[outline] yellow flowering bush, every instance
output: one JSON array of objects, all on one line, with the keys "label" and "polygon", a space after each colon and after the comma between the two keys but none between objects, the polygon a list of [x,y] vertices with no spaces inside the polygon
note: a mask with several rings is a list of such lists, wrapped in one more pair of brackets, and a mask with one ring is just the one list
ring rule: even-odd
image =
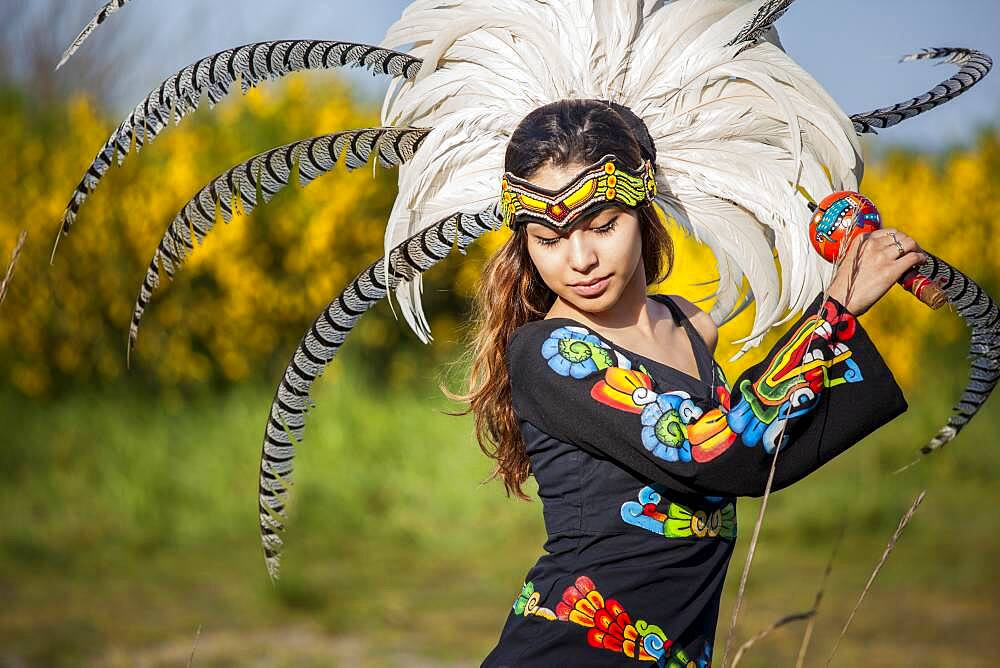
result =
[{"label": "yellow flowering bush", "polygon": [[[55,109],[33,109],[13,91],[0,92],[0,139],[14,157],[0,161],[0,250],[5,264],[20,230],[30,233],[6,301],[0,308],[0,382],[35,397],[72,384],[106,382],[125,374],[124,349],[132,305],[147,265],[170,220],[197,190],[220,172],[254,154],[308,136],[380,124],[375,106],[354,101],[340,78],[291,76],[282,84],[266,84],[245,96],[233,95],[213,112],[202,109],[111,170],[84,205],[70,236],[62,240],[52,267],[48,257],[67,199],[92,158],[115,126],[88,99],[76,98]],[[158,386],[264,378],[274,381],[312,319],[356,274],[381,255],[385,221],[395,194],[396,170],[364,168],[349,172],[341,166],[304,189],[291,187],[251,214],[217,226],[171,283],[156,294],[144,318],[131,373]],[[1000,135],[985,131],[974,145],[939,158],[896,150],[869,166],[861,189],[880,206],[885,223],[909,233],[926,249],[951,262],[992,290],[1000,284],[1000,266],[989,243],[1000,231]],[[344,354],[364,356],[365,366],[391,383],[409,378],[431,359],[451,358],[460,335],[459,322],[483,260],[508,238],[503,230],[474,243],[467,258],[456,254],[428,273],[424,301],[435,339],[433,348],[424,347],[384,302],[362,320]],[[964,335],[962,322],[922,308],[900,290],[895,290],[863,319],[902,384],[912,383],[918,343],[958,342]],[[677,251],[674,273],[655,290],[697,298],[711,294],[712,285],[692,285],[714,278],[712,253],[669,223]],[[739,347],[729,342],[750,331],[753,306],[722,329],[717,357],[731,376],[760,357],[781,333],[774,330],[762,345],[735,363],[725,362]]]},{"label": "yellow flowering bush", "polygon": [[[11,92],[0,93],[0,137],[16,159],[0,161],[0,184],[6,205],[0,213],[0,249],[5,261],[21,228],[29,234],[5,303],[0,308],[0,381],[34,397],[68,384],[109,381],[125,374],[125,343],[133,304],[147,264],[173,216],[204,185],[222,171],[259,152],[309,136],[380,124],[376,108],[353,101],[341,79],[320,76],[318,85],[294,75],[284,84],[271,84],[228,99],[211,112],[203,108],[110,171],[83,206],[70,235],[61,241],[52,267],[48,256],[66,203],[82,173],[114,127],[88,99],[76,98],[61,108],[40,112]],[[314,317],[356,275],[381,255],[385,221],[395,194],[396,171],[368,166],[349,172],[341,165],[306,188],[290,187],[251,214],[217,226],[176,276],[155,295],[143,321],[130,374],[159,385],[237,381],[258,376],[274,381]],[[424,347],[383,303],[362,320],[345,354],[355,349],[387,373],[392,369],[389,350]],[[445,293],[428,290],[427,313],[458,311],[461,299],[449,287]],[[442,273],[431,270],[428,286]],[[443,323],[431,320],[436,335]]]},{"label": "yellow flowering bush", "polygon": [[[991,243],[1000,237],[1000,132],[982,132],[974,145],[953,151],[937,160],[932,156],[900,151],[892,151],[881,161],[868,168],[863,183],[864,191],[880,208],[884,227],[894,227],[913,237],[922,248],[953,265],[981,285],[996,298],[1000,296],[1000,250]],[[933,355],[933,349],[946,346],[966,347],[969,332],[963,321],[948,305],[937,311],[922,306],[903,290],[894,288],[864,319],[866,327],[874,331],[880,350],[903,385],[916,383],[921,353]]]}]

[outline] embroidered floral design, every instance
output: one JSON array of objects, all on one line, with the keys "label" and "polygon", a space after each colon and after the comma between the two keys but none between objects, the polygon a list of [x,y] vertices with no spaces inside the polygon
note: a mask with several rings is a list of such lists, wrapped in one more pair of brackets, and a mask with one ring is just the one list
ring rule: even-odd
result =
[{"label": "embroidered floral design", "polygon": [[526,617],[532,615],[539,616],[549,620],[555,620],[556,616],[549,608],[539,607],[540,593],[534,590],[534,583],[529,581],[523,584],[521,592],[514,602],[512,607],[515,614]]},{"label": "embroidered floral design", "polygon": [[655,401],[646,405],[642,410],[641,419],[642,428],[641,437],[644,447],[655,456],[668,461],[691,461],[692,455],[687,426],[702,416],[703,410],[696,406],[686,391],[675,391],[660,394],[655,397]]},{"label": "embroidered floral design", "polygon": [[598,401],[617,409],[635,413],[643,413],[645,407],[657,400],[657,394],[652,388],[652,379],[648,373],[615,367],[609,367],[605,372],[605,377],[594,385],[591,390],[591,396]]},{"label": "embroidered floral design", "polygon": [[630,617],[619,602],[612,598],[605,599],[588,576],[580,575],[575,583],[564,590],[561,602],[556,605],[556,615],[559,620],[574,623],[588,628],[587,641],[590,646],[617,652],[641,661],[655,661],[663,657],[672,644],[660,627],[650,624],[640,619],[633,624]]},{"label": "embroidered floral design", "polygon": [[620,515],[625,522],[669,538],[722,538],[733,541],[737,534],[735,505],[732,501],[714,509],[693,509],[676,502],[667,502],[666,513],[657,508],[663,499],[661,493],[651,486],[645,486],[638,492],[638,501],[627,501],[621,506]]},{"label": "embroidered floral design", "polygon": [[672,502],[668,507],[667,518],[664,530],[664,534],[669,537],[681,537],[714,538],[720,536],[727,539],[735,539],[736,531],[736,520],[735,505],[731,503],[716,509],[708,510],[703,509],[693,510],[680,504]]},{"label": "embroidered floral design", "polygon": [[682,648],[675,647],[661,627],[640,619],[633,621],[620,602],[613,598],[605,598],[597,589],[593,581],[585,575],[579,575],[573,584],[565,588],[554,614],[549,609],[537,607],[538,595],[531,582],[525,583],[513,606],[514,614],[526,616],[532,614],[544,617],[549,620],[571,623],[587,628],[587,642],[591,647],[615,652],[639,661],[656,662],[657,666],[665,668],[711,668],[711,644],[706,642],[700,658],[692,661]]},{"label": "embroidered floral design", "polygon": [[660,661],[658,665],[664,668],[711,668],[711,644],[706,642],[701,655],[698,659],[690,659],[686,653],[682,650],[676,650],[669,656]]},{"label": "embroidered floral design", "polygon": [[631,364],[627,359],[585,328],[577,326],[562,326],[552,331],[547,339],[543,342],[541,352],[551,368],[561,375],[581,379],[610,367],[631,368]]},{"label": "embroidered floral design", "polygon": [[[822,388],[863,381],[862,373],[845,342],[854,337],[857,319],[848,311],[839,313],[835,304],[826,301],[822,317],[813,315],[805,319],[785,344],[773,356],[761,377],[754,382],[743,380],[740,385],[740,401],[731,408],[731,391],[720,366],[715,363],[715,394],[720,406],[704,411],[693,403],[689,394],[682,391],[656,393],[649,371],[642,365],[635,371],[627,358],[582,326],[565,326],[555,329],[543,343],[541,352],[551,368],[561,375],[581,379],[600,373],[604,374],[590,390],[595,400],[619,410],[640,414],[640,441],[651,454],[666,461],[706,463],[726,452],[739,436],[747,447],[762,445],[767,453],[775,452],[786,421],[811,411]],[[840,376],[833,374],[834,367],[842,369]]]}]

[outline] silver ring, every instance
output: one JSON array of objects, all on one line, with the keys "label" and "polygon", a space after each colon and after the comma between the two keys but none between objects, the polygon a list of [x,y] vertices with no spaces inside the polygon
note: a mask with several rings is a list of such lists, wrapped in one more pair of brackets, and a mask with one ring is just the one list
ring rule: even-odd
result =
[{"label": "silver ring", "polygon": [[894,232],[890,231],[888,233],[891,237],[897,248],[899,252],[897,259],[905,254],[902,244],[898,240]]}]

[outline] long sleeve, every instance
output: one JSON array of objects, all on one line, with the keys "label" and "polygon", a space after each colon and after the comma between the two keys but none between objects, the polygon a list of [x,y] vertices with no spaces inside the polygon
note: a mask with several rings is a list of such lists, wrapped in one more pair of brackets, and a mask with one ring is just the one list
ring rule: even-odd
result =
[{"label": "long sleeve", "polygon": [[820,313],[821,293],[760,362],[745,370],[730,388],[723,378],[715,387],[716,405],[702,407],[681,391],[655,392],[651,377],[636,368],[616,347],[582,326],[562,325],[545,320],[533,321],[517,329],[506,347],[514,413],[550,435],[600,457],[611,458],[640,476],[678,492],[711,495],[760,496],[764,491],[774,453],[780,450],[772,489],[777,490],[796,482],[907,410],[908,404],[893,375],[858,320],[837,301],[829,297]]}]

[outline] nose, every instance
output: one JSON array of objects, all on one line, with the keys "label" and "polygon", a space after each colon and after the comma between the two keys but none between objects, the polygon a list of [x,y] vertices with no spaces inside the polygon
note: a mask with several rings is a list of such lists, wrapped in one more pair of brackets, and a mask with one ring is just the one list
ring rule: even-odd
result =
[{"label": "nose", "polygon": [[588,274],[598,262],[597,252],[588,238],[591,235],[581,234],[582,230],[577,229],[571,232],[567,240],[569,256],[568,263],[571,269],[582,274]]}]

